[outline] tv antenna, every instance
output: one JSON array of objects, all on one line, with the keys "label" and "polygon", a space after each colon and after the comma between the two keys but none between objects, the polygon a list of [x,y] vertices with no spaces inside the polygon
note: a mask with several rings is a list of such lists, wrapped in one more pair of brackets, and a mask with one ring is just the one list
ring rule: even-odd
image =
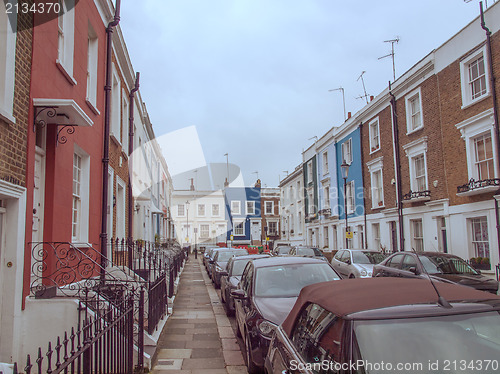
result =
[{"label": "tv antenna", "polygon": [[369,95],[367,94],[363,77],[364,73],[366,73],[366,71],[362,71],[361,75],[357,78],[357,82],[358,81],[361,79],[363,87],[364,93],[365,94],[356,98],[365,98],[367,104],[369,103],[368,98]]},{"label": "tv antenna", "polygon": [[254,171],[253,173],[252,171],[252,174],[256,174],[257,179],[258,181],[259,177],[258,171]]},{"label": "tv antenna", "polygon": [[378,58],[379,60],[384,58],[391,57],[392,57],[393,71],[393,81],[395,81],[396,80],[395,75],[396,77],[395,70],[395,57],[394,44],[399,42],[399,38],[397,35],[395,39],[387,40],[385,40],[384,43],[391,43],[391,53],[388,54],[384,56]]},{"label": "tv antenna", "polygon": [[336,91],[341,91],[342,93],[343,102],[344,116],[344,122],[346,119],[346,112],[345,101],[344,88],[340,86],[339,88],[331,89],[330,88],[329,92]]}]

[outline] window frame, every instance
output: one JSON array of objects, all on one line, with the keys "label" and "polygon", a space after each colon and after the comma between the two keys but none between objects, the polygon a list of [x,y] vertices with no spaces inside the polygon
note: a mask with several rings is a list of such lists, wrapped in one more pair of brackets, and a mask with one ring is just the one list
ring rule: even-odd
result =
[{"label": "window frame", "polygon": [[72,85],[76,85],[76,81],[73,76],[74,60],[75,34],[75,0],[61,0],[60,14],[58,17],[58,43],[57,47],[58,51],[57,55],[56,64],[63,74]]},{"label": "window frame", "polygon": [[[489,63],[486,45],[484,45],[474,51],[460,61],[460,79],[461,83],[462,105],[461,109],[464,109],[481,101],[491,95]],[[470,65],[482,57],[484,64],[485,93],[475,98],[472,98],[472,93],[470,89],[469,70]]]},{"label": "window frame", "polygon": [[[245,220],[235,220],[233,230],[233,235],[236,236],[243,236],[247,235],[244,233],[246,232],[245,227]],[[241,234],[240,231],[237,231],[238,228],[241,228]]]},{"label": "window frame", "polygon": [[[274,201],[265,201],[264,204],[264,214],[267,215],[274,215]],[[270,212],[268,212],[268,208],[269,204],[271,207]]]},{"label": "window frame", "polygon": [[[469,235],[469,240],[471,249],[472,257],[486,257],[491,259],[491,247],[489,227],[488,220],[488,216],[474,216],[476,217],[471,217],[467,219],[468,223]],[[479,222],[485,224],[486,241],[475,240],[474,225],[474,220],[481,220],[485,222]],[[475,247],[475,243],[486,243],[487,245],[486,251],[488,252],[488,256],[480,255],[476,246]]]},{"label": "window frame", "polygon": [[409,166],[410,188],[412,192],[423,192],[418,190],[416,177],[414,159],[419,156],[423,155],[424,166],[425,174],[425,191],[429,191],[428,163],[427,159],[427,138],[426,136],[403,146],[409,162]]},{"label": "window frame", "polygon": [[324,151],[322,154],[322,165],[323,167],[322,174],[325,175],[329,174],[329,170],[328,155],[328,151]]},{"label": "window frame", "polygon": [[352,180],[346,183],[346,188],[347,202],[346,213],[349,214],[354,214],[355,212],[356,207],[355,188],[355,182],[356,181]]},{"label": "window frame", "polygon": [[[379,117],[376,117],[376,118],[370,121],[369,124],[369,138],[370,154],[377,152],[381,148],[380,135],[380,130]],[[376,138],[378,144],[374,144],[374,138]],[[376,136],[375,136],[373,128],[375,127],[376,131]]]},{"label": "window frame", "polygon": [[[420,252],[425,250],[425,244],[424,240],[425,236],[424,230],[423,219],[421,218],[410,219],[410,229],[411,245],[411,249],[417,251],[415,252]],[[421,236],[416,236],[416,230],[416,224],[420,225],[420,231]],[[422,243],[419,246],[418,243]]]},{"label": "window frame", "polygon": [[[205,239],[210,237],[210,225],[208,224],[200,224],[200,229],[199,227],[200,233],[200,239]],[[206,231],[206,235],[204,235],[205,231]],[[205,229],[206,227],[206,230],[203,230]]]},{"label": "window frame", "polygon": [[[232,200],[231,203],[231,214],[234,215],[241,215],[241,201],[237,200]],[[237,210],[236,208],[237,206]]]},{"label": "window frame", "polygon": [[348,165],[352,164],[353,159],[352,148],[352,137],[343,142],[341,145],[341,150],[342,158],[341,162],[345,161]]},{"label": "window frame", "polygon": [[88,29],[87,61],[87,74],[86,101],[87,103],[95,113],[99,115],[100,113],[97,108],[97,92],[98,62],[99,42],[97,34],[91,24],[89,22]]},{"label": "window frame", "polygon": [[[5,65],[1,64],[0,75],[0,86],[1,90],[0,95],[0,118],[5,120],[6,122],[14,124],[16,120],[13,114],[14,106],[15,80],[15,66],[16,56],[17,32],[13,32],[13,29],[17,31],[17,12],[12,12],[9,17],[5,11],[0,16],[0,24],[2,28],[1,33],[6,36],[0,39],[0,55]],[[9,0],[9,3],[13,4],[17,4],[17,0]]]},{"label": "window frame", "polygon": [[[215,217],[219,217],[220,215],[220,204],[212,204],[212,216]],[[217,207],[216,212],[215,214],[214,212],[214,208]]]},{"label": "window frame", "polygon": [[[177,216],[180,217],[186,217],[186,209],[185,204],[177,204]],[[180,209],[182,206],[182,214],[180,214]]]},{"label": "window frame", "polygon": [[[78,195],[80,204],[79,209],[80,216],[79,214],[76,231],[73,226],[74,224],[73,210],[75,193],[74,192],[74,183],[73,181],[72,194],[72,224],[71,237],[72,243],[88,243],[89,231],[89,213],[90,191],[90,156],[76,144],[74,146],[73,159],[72,163],[73,165],[72,169],[74,173],[74,158],[76,154],[80,159],[80,181],[79,186],[80,190]],[[74,174],[73,175],[72,180],[74,180]]]},{"label": "window frame", "polygon": [[[411,134],[424,128],[424,119],[423,114],[422,99],[421,88],[419,87],[405,96],[406,121],[407,127],[407,135]],[[414,114],[412,110],[413,109],[411,103],[416,96],[418,96],[419,113],[420,121],[420,125],[414,128],[412,127]]]},{"label": "window frame", "polygon": [[197,216],[200,217],[205,217],[206,215],[206,207],[204,203],[198,203],[197,206]]},{"label": "window frame", "polygon": [[[250,201],[248,199],[245,203],[245,211],[246,215],[255,215],[256,213],[256,206],[255,201]],[[250,210],[249,207],[249,203],[252,208]]]},{"label": "window frame", "polygon": [[[385,204],[384,194],[383,179],[383,156],[366,163],[370,176],[371,197],[372,209],[384,208]],[[377,189],[381,191],[380,192],[381,201],[374,201],[376,200],[374,196],[375,192],[374,193],[375,186],[374,179],[376,173],[380,173],[380,188]]]}]

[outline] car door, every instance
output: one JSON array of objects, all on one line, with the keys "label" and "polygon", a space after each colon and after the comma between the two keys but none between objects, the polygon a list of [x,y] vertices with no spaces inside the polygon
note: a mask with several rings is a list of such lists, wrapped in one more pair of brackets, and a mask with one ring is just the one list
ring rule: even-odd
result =
[{"label": "car door", "polygon": [[243,333],[244,332],[245,314],[246,307],[244,307],[248,302],[248,291],[251,287],[251,283],[253,278],[253,273],[254,269],[253,265],[250,261],[245,268],[243,273],[239,284],[239,288],[244,291],[247,296],[247,299],[234,299],[235,307],[235,315],[238,325],[239,331]]},{"label": "car door", "polygon": [[343,252],[342,256],[340,259],[339,274],[344,278],[348,277],[349,273],[349,261],[351,260],[351,256],[350,251],[346,250],[344,251]]},{"label": "car door", "polygon": [[342,275],[341,270],[341,260],[342,256],[345,251],[343,250],[339,250],[335,255],[333,258],[333,260],[331,263],[335,270],[341,275]]},{"label": "car door", "polygon": [[389,277],[400,277],[401,275],[401,263],[405,255],[406,254],[397,254],[395,255],[394,255],[386,262],[384,266],[381,266],[381,272],[380,276]]}]

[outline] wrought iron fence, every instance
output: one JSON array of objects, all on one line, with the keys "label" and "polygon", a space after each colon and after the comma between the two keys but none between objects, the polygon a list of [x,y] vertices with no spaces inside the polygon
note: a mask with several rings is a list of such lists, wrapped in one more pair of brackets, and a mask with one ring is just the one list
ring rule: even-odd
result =
[{"label": "wrought iron fence", "polygon": [[21,373],[48,373],[57,374],[62,372],[67,373],[132,373],[134,369],[133,359],[134,353],[134,295],[132,291],[118,308],[108,303],[107,309],[92,316],[86,313],[83,323],[79,324],[76,330],[73,328],[69,334],[65,332],[62,340],[58,337],[54,346],[50,341],[45,353],[40,346],[36,359],[32,360],[31,356],[27,354],[26,365],[19,370],[17,363],[14,364],[14,374]]},{"label": "wrought iron fence", "polygon": [[167,313],[168,309],[168,299],[166,281],[166,272],[156,280],[156,281],[149,286],[148,295],[148,333],[151,334],[156,330],[159,322]]}]

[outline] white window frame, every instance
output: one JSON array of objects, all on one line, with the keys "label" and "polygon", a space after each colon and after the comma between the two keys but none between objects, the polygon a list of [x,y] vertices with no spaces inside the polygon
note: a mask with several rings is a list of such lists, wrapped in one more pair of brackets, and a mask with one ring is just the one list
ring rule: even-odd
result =
[{"label": "white window frame", "polygon": [[[212,216],[215,217],[219,217],[220,215],[220,204],[212,204]],[[214,212],[214,208],[216,208],[216,212]]]},{"label": "white window frame", "polygon": [[[80,170],[80,190],[78,195],[79,201],[79,215],[76,223],[78,227],[74,230],[72,226],[72,243],[88,243],[89,226],[90,178],[90,158],[88,154],[75,144],[74,147],[74,155],[77,155],[81,159]],[[75,224],[74,219],[72,214],[72,225]],[[73,197],[75,197],[74,190],[73,186]]]},{"label": "white window frame", "polygon": [[[116,193],[115,197],[116,201],[116,225],[115,236],[118,238],[125,238],[126,234],[126,223],[125,219],[126,215],[126,185],[124,181],[116,175]],[[122,189],[122,193],[121,200],[118,193],[119,187]]]},{"label": "white window frame", "polygon": [[[267,215],[274,215],[274,201],[265,201],[264,203],[265,207],[264,214]],[[269,204],[271,207],[270,212],[268,212],[268,208]]]},{"label": "white window frame", "polygon": [[[17,30],[17,13],[13,11],[9,18],[5,11],[0,11],[0,35],[3,35],[0,39],[0,118],[5,120],[11,123],[15,123],[16,121],[13,115],[15,84],[15,63],[17,36],[17,32],[13,32],[12,29]],[[17,0],[8,0],[13,5],[12,9],[16,9]]]},{"label": "white window frame", "polygon": [[121,138],[120,134],[121,124],[121,82],[117,71],[115,65],[113,65],[112,78],[111,103],[111,115],[110,134],[121,146]]},{"label": "white window frame", "polygon": [[323,175],[327,175],[329,172],[328,155],[328,151],[324,151],[322,154],[322,157]]},{"label": "white window frame", "polygon": [[[129,123],[129,119],[128,121],[129,113],[129,100],[127,92],[123,88],[122,90],[121,99],[122,103],[121,122],[121,142],[123,151],[128,155],[128,145]],[[155,175],[153,173],[153,178]],[[158,184],[155,185],[158,187]]]},{"label": "white window frame", "polygon": [[[494,141],[495,138],[493,109],[489,109],[464,121],[456,125],[456,128],[460,130],[462,139],[464,139],[466,147],[466,159],[468,171],[468,180],[473,179],[477,181],[479,177],[478,173],[475,167],[475,153],[474,140],[479,136],[489,133],[492,139],[493,162],[495,173],[494,178],[498,178],[499,172],[497,165],[497,150]],[[462,194],[469,195],[486,192],[490,190],[495,190],[498,188],[494,186],[487,187],[481,188],[467,192]]]},{"label": "white window frame", "polygon": [[380,150],[381,145],[380,140],[380,132],[379,117],[376,118],[369,122],[369,136],[370,154]]},{"label": "white window frame", "polygon": [[[417,219],[411,219],[410,222],[411,242],[411,249],[417,251],[417,252],[424,251],[425,249],[425,244],[424,239],[425,237],[423,221],[422,217]],[[416,229],[416,225],[419,223],[421,232],[421,236],[417,236]],[[419,248],[420,245],[417,243],[421,243],[421,247]]]},{"label": "white window frame", "polygon": [[[235,220],[234,222],[233,235],[236,236],[245,236],[245,220]],[[241,225],[241,231],[237,231],[239,225]]]},{"label": "white window frame", "polygon": [[415,168],[414,161],[417,156],[423,155],[425,168],[425,191],[429,190],[428,168],[427,155],[427,137],[424,137],[403,146],[409,161],[410,187],[412,192],[420,192],[417,187],[417,182],[415,172]]},{"label": "white window frame", "polygon": [[347,209],[347,214],[353,214],[355,211],[356,205],[355,186],[355,182],[356,181],[352,180],[348,182],[347,181],[346,188],[347,202],[347,206],[346,211]]},{"label": "white window frame", "polygon": [[342,159],[341,162],[345,161],[346,163],[350,165],[351,164],[353,160],[352,149],[352,138],[349,138],[342,143],[341,146]]},{"label": "white window frame", "polygon": [[[185,204],[178,204],[177,207],[177,216],[180,217],[185,217],[186,215],[186,209]],[[181,212],[181,207],[182,209],[182,215]]]},{"label": "white window frame", "polygon": [[206,208],[205,204],[199,204],[201,203],[197,204],[197,216],[200,217],[205,217],[206,215]]},{"label": "white window frame", "polygon": [[[422,101],[421,88],[419,87],[410,93],[406,95],[405,99],[406,115],[407,131],[407,135],[416,132],[424,127],[424,121],[423,114]],[[417,101],[418,99],[419,110],[418,114],[420,119],[420,123],[417,127],[413,128],[413,118],[415,114],[412,110],[411,102],[418,96]]]},{"label": "white window frame", "polygon": [[93,28],[89,22],[88,38],[87,63],[87,77],[86,100],[87,104],[90,106],[94,113],[99,115],[100,113],[97,108],[97,79],[98,71],[97,73],[98,63],[98,36]]},{"label": "white window frame", "polygon": [[210,237],[210,225],[208,224],[200,224],[199,229],[200,235],[200,239],[205,239]]},{"label": "white window frame", "polygon": [[74,85],[76,85],[76,81],[73,77],[74,53],[75,31],[75,11],[74,0],[61,0],[61,11],[58,17],[58,57],[56,61],[57,66],[69,81]]},{"label": "white window frame", "polygon": [[329,183],[325,183],[323,186],[323,196],[324,208],[326,209],[330,208],[331,201],[330,196],[330,185]]},{"label": "white window frame", "polygon": [[[467,218],[468,224],[469,235],[469,239],[471,251],[471,257],[487,257],[491,259],[491,253],[492,251],[490,237],[488,217],[486,216],[479,216]],[[473,226],[475,220],[483,220],[486,225],[485,232],[486,236],[486,240],[474,240],[474,233]],[[481,255],[477,252],[477,248],[475,243],[487,243],[488,256]]]},{"label": "white window frame", "polygon": [[[255,201],[246,201],[245,204],[246,211],[246,215],[255,215],[256,210],[255,209]],[[249,204],[251,208],[250,210],[249,208]]]},{"label": "white window frame", "polygon": [[372,237],[373,249],[375,250],[379,250],[381,247],[380,228],[380,223],[372,223]]},{"label": "white window frame", "polygon": [[[462,94],[462,110],[488,97],[491,95],[490,79],[489,74],[489,63],[487,53],[486,44],[464,58],[460,63],[461,92]],[[473,99],[472,94],[469,76],[469,66],[475,61],[482,57],[483,59],[485,72],[484,72],[486,91],[481,95]]]},{"label": "white window frame", "polygon": [[307,183],[313,183],[313,163],[311,159],[307,164],[307,176],[308,178]]},{"label": "white window frame", "polygon": [[[273,235],[271,236],[279,235],[279,224],[278,220],[268,220],[267,225],[268,223],[268,229],[267,234],[268,236]],[[270,228],[271,224],[277,225],[276,226],[276,230],[272,231]]]},{"label": "white window frame", "polygon": [[[378,158],[366,163],[368,170],[370,174],[371,198],[372,202],[372,209],[383,208],[385,204],[384,196],[383,179],[383,157],[378,157]],[[375,179],[377,173],[380,173],[380,184],[379,188],[375,187]],[[379,189],[379,195],[382,200],[376,199],[376,193]],[[383,204],[379,204],[380,201]]]},{"label": "white window frame", "polygon": [[316,212],[315,206],[314,203],[314,196],[312,188],[310,188],[307,193],[308,193],[308,214],[315,214]]},{"label": "white window frame", "polygon": [[237,200],[233,200],[232,202],[231,200],[231,214],[234,215],[240,215],[241,213],[241,202]]}]

